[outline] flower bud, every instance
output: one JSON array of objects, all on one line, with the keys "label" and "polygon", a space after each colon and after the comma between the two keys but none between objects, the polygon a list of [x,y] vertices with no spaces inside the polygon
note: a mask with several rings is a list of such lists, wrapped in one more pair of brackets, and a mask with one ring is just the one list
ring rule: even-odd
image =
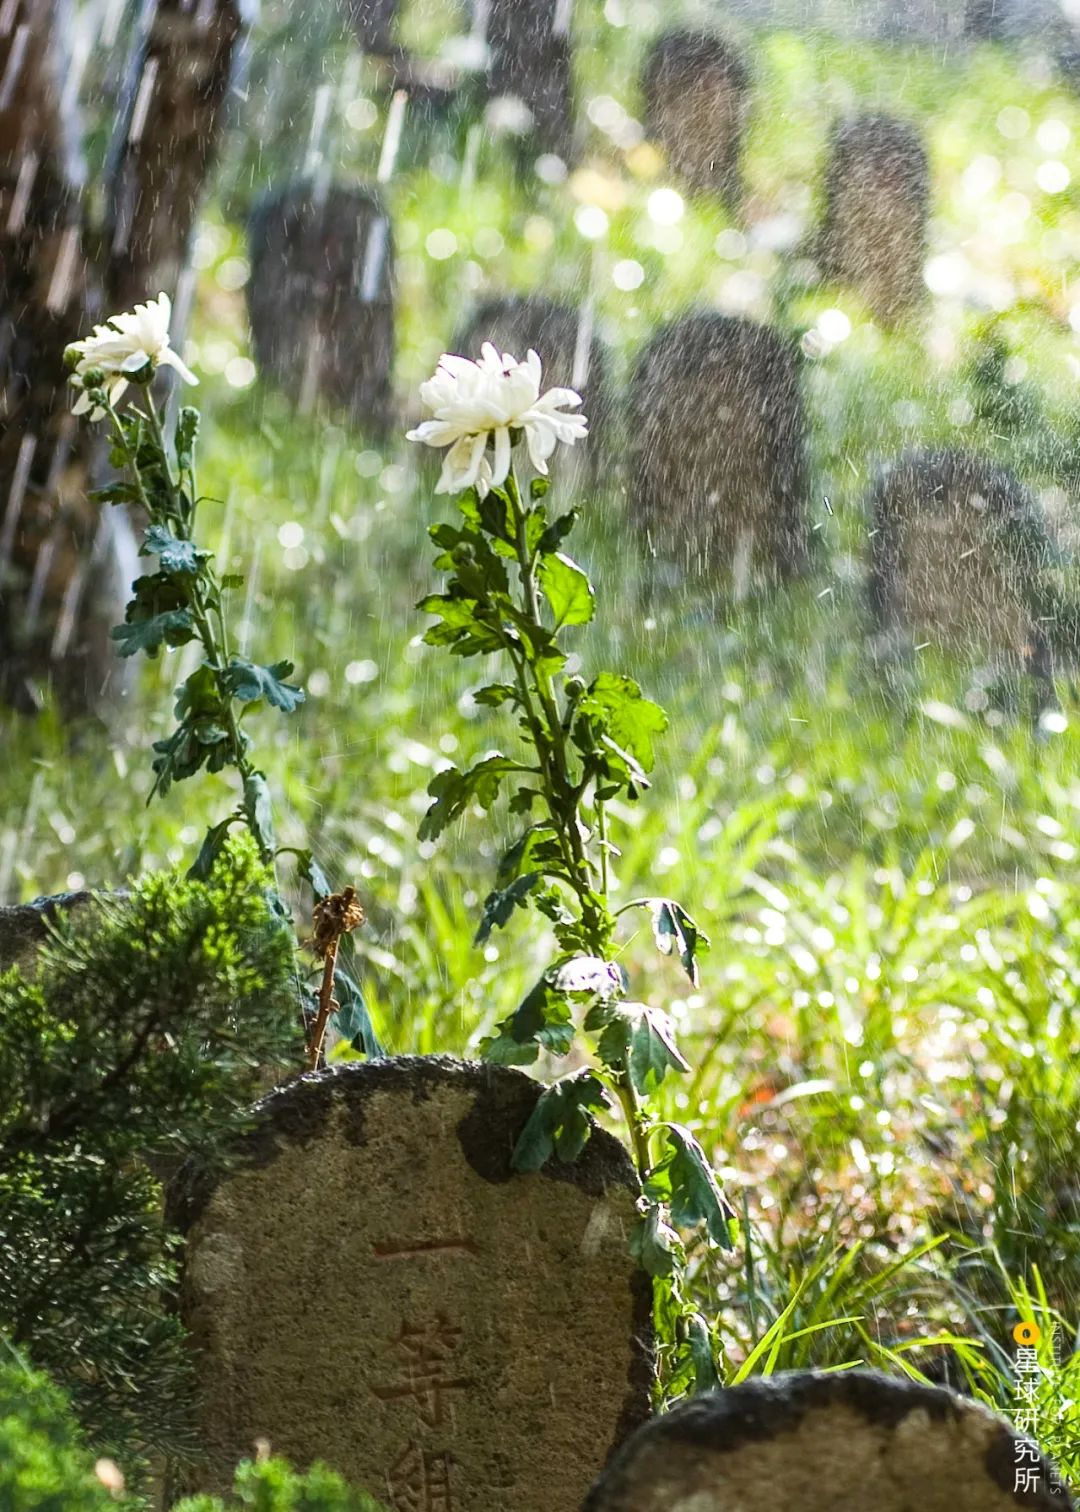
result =
[{"label": "flower bud", "polygon": [[564,688],[565,696],[569,702],[575,703],[586,693],[586,684],[580,677],[572,676],[565,681]]}]

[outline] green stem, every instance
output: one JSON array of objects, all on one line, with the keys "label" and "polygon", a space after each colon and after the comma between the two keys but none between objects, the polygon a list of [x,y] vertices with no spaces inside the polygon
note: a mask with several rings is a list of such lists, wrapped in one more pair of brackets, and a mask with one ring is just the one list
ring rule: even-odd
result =
[{"label": "green stem", "polygon": [[[521,655],[532,681],[543,718],[538,717],[532,705],[527,682],[517,658],[513,657],[531,730],[541,763],[549,811],[562,845],[582,913],[582,923],[589,938],[591,951],[602,958],[608,952],[611,930],[606,917],[606,891],[604,912],[598,910],[592,897],[592,868],[582,840],[579,811],[581,791],[571,780],[565,735],[550,672],[532,660],[530,646],[524,645]],[[530,550],[527,538],[527,515],[513,468],[507,480],[507,491],[513,513],[516,551],[526,615],[539,630],[544,630],[541,594],[535,571],[535,554]]]},{"label": "green stem", "polygon": [[643,1187],[651,1168],[651,1156],[649,1146],[649,1130],[648,1121],[641,1107],[627,1071],[623,1069],[615,1075],[614,1085],[630,1134],[632,1152],[639,1179]]}]

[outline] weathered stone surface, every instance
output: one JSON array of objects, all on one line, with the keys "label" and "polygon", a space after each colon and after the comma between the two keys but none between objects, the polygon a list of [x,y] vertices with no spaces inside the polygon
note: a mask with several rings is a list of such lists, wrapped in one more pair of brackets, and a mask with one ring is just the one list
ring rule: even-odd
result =
[{"label": "weathered stone surface", "polygon": [[875,318],[889,325],[902,318],[920,299],[929,203],[929,165],[925,147],[917,130],[909,124],[884,115],[860,115],[840,123],[833,132],[826,176],[826,209],[820,244],[820,259],[825,277],[857,290]]},{"label": "weathered stone surface", "polygon": [[685,1404],[645,1425],[623,1447],[587,1498],[584,1512],[856,1512],[1007,1512],[1016,1508],[1062,1512],[1073,1505],[1065,1492],[1055,1488],[1051,1466],[1004,1422],[976,1404],[947,1391],[864,1371],[838,1373],[800,1372],[759,1380]]},{"label": "weathered stone surface", "polygon": [[627,1233],[633,1220],[635,1182],[627,1155],[614,1137],[595,1132],[579,1162],[522,1178],[511,1173],[510,1153],[541,1089],[520,1072],[439,1058],[410,1057],[343,1067],[302,1078],[264,1101],[240,1166],[214,1188],[192,1188],[177,1201],[188,1234],[181,1307],[201,1354],[202,1438],[210,1458],[206,1484],[220,1488],[257,1436],[302,1464],[321,1457],[398,1512],[452,1508],[454,1512],[575,1512],[611,1450],[647,1414],[650,1373],[650,1287],[628,1258]]},{"label": "weathered stone surface", "polygon": [[721,37],[707,31],[673,30],[661,35],[648,52],[642,79],[647,133],[663,146],[672,169],[696,192],[712,191],[736,203],[740,195],[739,158],[749,98],[750,73],[738,51]]},{"label": "weathered stone surface", "polygon": [[1039,600],[1039,575],[1057,553],[1039,506],[1010,473],[985,459],[959,451],[906,453],[882,474],[871,495],[871,605],[880,630],[972,656],[1005,655],[1015,663],[1049,673],[1049,656]]},{"label": "weathered stone surface", "polygon": [[0,907],[0,972],[13,965],[26,966],[31,962],[36,951],[48,938],[50,922],[83,912],[86,907],[94,902],[95,894],[84,891],[39,898],[28,904]]},{"label": "weathered stone surface", "polygon": [[772,328],[739,318],[700,312],[678,320],[654,335],[637,364],[631,392],[631,510],[659,559],[675,565],[681,573],[699,574],[728,587],[735,598],[793,575],[805,565],[807,550],[805,507],[807,489],[804,424],[795,350]]},{"label": "weathered stone surface", "polygon": [[487,16],[486,36],[490,51],[489,86],[493,96],[511,96],[524,102],[532,116],[531,139],[540,150],[556,153],[567,159],[573,155],[574,115],[571,38],[569,28],[571,8],[564,0],[484,0]]},{"label": "weathered stone surface", "polygon": [[484,301],[455,339],[454,351],[473,358],[478,357],[483,343],[488,340],[501,350],[523,359],[530,348],[536,350],[543,360],[545,389],[554,386],[571,387],[583,396],[582,411],[589,419],[588,455],[595,459],[612,416],[608,355],[585,312],[538,295],[494,297]]},{"label": "weathered stone surface", "polygon": [[391,420],[394,343],[393,241],[389,218],[376,192],[363,186],[296,184],[265,197],[256,207],[249,226],[251,274],[246,290],[256,359],[262,372],[279,385],[305,413],[323,401],[376,434],[386,430]]}]

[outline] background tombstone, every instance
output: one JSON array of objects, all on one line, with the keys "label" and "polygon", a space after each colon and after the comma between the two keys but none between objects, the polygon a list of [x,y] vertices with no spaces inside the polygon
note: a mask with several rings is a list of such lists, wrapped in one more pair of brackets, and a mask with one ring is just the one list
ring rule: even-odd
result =
[{"label": "background tombstone", "polygon": [[981,657],[1003,656],[1049,679],[1051,659],[1042,613],[1040,578],[1059,556],[1037,504],[1009,472],[988,461],[962,451],[906,453],[882,474],[871,494],[871,607],[881,633],[931,642],[951,651]]},{"label": "background tombstone", "polygon": [[11,966],[30,967],[37,950],[48,940],[50,924],[63,923],[82,914],[100,896],[87,891],[40,897],[26,905],[0,906],[0,975]]},{"label": "background tombstone", "polygon": [[650,1422],[627,1441],[586,1500],[584,1512],[765,1512],[787,1507],[800,1512],[1011,1512],[1020,1506],[1032,1512],[1066,1512],[1073,1502],[1056,1484],[1053,1469],[1029,1441],[1020,1439],[1008,1424],[975,1403],[946,1391],[867,1371],[797,1372],[751,1381],[720,1393],[695,1399]]},{"label": "background tombstone", "polygon": [[838,124],[832,135],[825,184],[826,206],[819,251],[824,277],[857,290],[875,318],[888,325],[897,322],[920,300],[929,200],[929,166],[926,149],[915,127],[882,115],[859,115]]},{"label": "background tombstone", "polygon": [[720,37],[706,31],[672,30],[660,36],[648,53],[642,76],[646,132],[664,147],[671,168],[696,192],[715,192],[735,204],[740,197],[740,156],[751,76],[738,50]]},{"label": "background tombstone", "polygon": [[532,115],[531,140],[543,151],[555,153],[567,160],[573,156],[574,108],[570,22],[572,7],[563,0],[473,0],[474,12],[486,13],[486,37],[490,52],[488,86],[493,97],[508,96],[522,100]]},{"label": "background tombstone", "polygon": [[728,588],[738,600],[758,585],[786,580],[805,566],[807,558],[805,429],[795,350],[771,328],[737,317],[702,312],[677,320],[654,336],[637,362],[631,393],[631,511],[657,555],[681,571],[721,582],[730,573]]},{"label": "background tombstone", "polygon": [[305,413],[322,401],[379,435],[391,421],[394,342],[393,238],[389,218],[376,192],[366,187],[302,182],[263,197],[254,210],[249,223],[250,278],[246,287],[255,356],[262,374],[276,382]]},{"label": "background tombstone", "polygon": [[490,340],[499,350],[523,359],[531,347],[543,358],[543,387],[571,387],[583,396],[582,411],[589,420],[589,439],[586,450],[594,465],[611,419],[610,373],[607,353],[586,310],[574,308],[539,295],[524,296],[497,296],[484,301],[454,338],[454,350],[464,356],[478,358],[483,343]]},{"label": "background tombstone", "polygon": [[398,14],[398,0],[345,0],[345,11],[352,31],[362,49],[377,55],[390,55],[395,51]]},{"label": "background tombstone", "polygon": [[181,1307],[200,1357],[201,1437],[209,1458],[207,1483],[222,1488],[257,1436],[304,1465],[320,1457],[396,1511],[575,1512],[613,1447],[648,1414],[651,1376],[651,1288],[629,1258],[627,1237],[635,1216],[636,1184],[628,1156],[614,1137],[596,1130],[578,1161],[525,1177],[511,1174],[510,1153],[541,1089],[519,1071],[439,1058],[412,1057],[358,1064],[303,1077],[265,1100],[237,1167],[214,1187],[178,1196],[178,1217],[188,1232]]}]

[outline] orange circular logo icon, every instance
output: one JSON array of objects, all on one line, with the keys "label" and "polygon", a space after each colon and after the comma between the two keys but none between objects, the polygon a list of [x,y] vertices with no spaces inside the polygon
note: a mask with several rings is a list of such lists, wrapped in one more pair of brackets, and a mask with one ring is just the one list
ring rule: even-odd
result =
[{"label": "orange circular logo icon", "polygon": [[1022,1321],[1015,1326],[1011,1334],[1016,1344],[1029,1347],[1037,1345],[1041,1337],[1041,1330],[1035,1321]]}]

